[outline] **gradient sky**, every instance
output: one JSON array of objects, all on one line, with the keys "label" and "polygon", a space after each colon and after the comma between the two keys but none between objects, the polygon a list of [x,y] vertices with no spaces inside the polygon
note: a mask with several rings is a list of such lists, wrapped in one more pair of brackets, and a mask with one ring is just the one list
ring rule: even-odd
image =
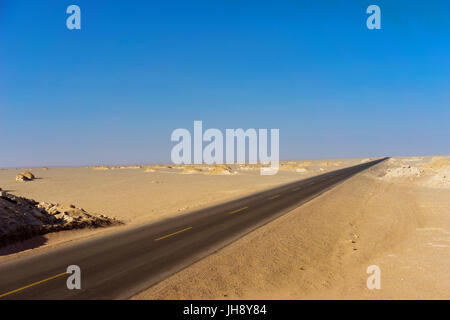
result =
[{"label": "gradient sky", "polygon": [[[169,162],[172,143],[169,137],[175,128],[192,128],[194,120],[203,120],[204,128],[280,128],[280,155],[282,159],[442,154],[450,154],[450,1],[362,1],[259,1],[211,0],[199,1],[27,0],[0,0],[0,167],[142,163]],[[66,28],[66,8],[71,4],[80,5],[82,14],[82,31],[71,31]],[[382,17],[382,30],[366,29],[366,8],[371,4],[380,5]]]}]

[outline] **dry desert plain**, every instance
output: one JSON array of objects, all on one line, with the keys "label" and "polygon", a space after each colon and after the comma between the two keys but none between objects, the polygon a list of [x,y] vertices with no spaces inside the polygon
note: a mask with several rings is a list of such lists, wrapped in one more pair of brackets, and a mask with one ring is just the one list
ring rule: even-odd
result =
[{"label": "dry desert plain", "polygon": [[[450,291],[450,157],[396,157],[375,166],[349,179],[303,205],[137,295],[133,299],[379,299],[448,298]],[[273,176],[260,176],[258,166],[246,165],[220,166],[179,166],[163,165],[141,166],[107,166],[75,168],[0,169],[0,188],[9,195],[19,197],[33,213],[20,212],[20,220],[15,217],[8,201],[0,205],[0,231],[9,235],[24,229],[24,224],[49,224],[48,233],[3,245],[0,249],[0,262],[21,257],[76,241],[186,212],[311,176],[364,162],[370,159],[329,159],[329,160],[283,161],[278,174]],[[366,286],[366,267],[376,264],[381,268],[381,290],[368,290]],[[28,170],[36,179],[26,182],[16,181],[16,176]],[[67,227],[52,229],[52,215],[56,216]],[[46,215],[42,217],[40,211],[45,210]]]}]

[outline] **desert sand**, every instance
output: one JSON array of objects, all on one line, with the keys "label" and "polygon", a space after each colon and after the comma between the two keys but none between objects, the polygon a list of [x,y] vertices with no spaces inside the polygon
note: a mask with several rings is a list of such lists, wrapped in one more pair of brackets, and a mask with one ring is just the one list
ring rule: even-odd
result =
[{"label": "desert sand", "polygon": [[[450,157],[405,157],[391,159],[355,176],[307,203],[135,296],[134,299],[385,299],[447,298],[450,291]],[[70,242],[161,219],[304,178],[370,160],[366,159],[330,159],[326,160],[282,161],[279,173],[274,176],[259,176],[259,166],[251,165],[216,166],[174,166],[170,165],[106,166],[70,168],[27,169],[37,178],[32,181],[16,181],[15,176],[26,169],[0,171],[0,187],[6,192],[38,201],[66,205],[72,204],[86,210],[125,222],[124,226],[49,233],[38,239],[32,239],[0,248],[0,262],[45,250]],[[381,290],[369,290],[366,286],[368,265],[378,265],[381,270]]]},{"label": "desert sand", "polygon": [[[202,260],[134,297],[134,299],[447,299],[450,291],[450,185],[448,181],[449,157],[395,158],[380,164],[356,176],[289,213],[249,234],[222,250]],[[377,265],[381,271],[381,290],[369,290],[365,284],[369,275],[365,272],[370,265]]]},{"label": "desert sand", "polygon": [[[99,166],[71,168],[28,168],[0,170],[0,188],[12,195],[19,196],[42,203],[48,203],[63,207],[75,206],[98,216],[103,215],[109,219],[116,219],[125,225],[112,227],[48,233],[35,238],[0,248],[0,261],[12,259],[69,242],[109,232],[113,232],[120,228],[129,228],[140,224],[158,220],[197,209],[299,179],[361,162],[361,159],[347,159],[337,161],[329,160],[330,164],[323,164],[324,160],[308,161],[283,161],[278,174],[273,176],[260,176],[260,165],[161,165]],[[29,176],[33,174],[33,179],[17,179],[17,176]],[[43,228],[50,230],[52,226],[44,224]],[[26,220],[15,221],[25,223],[23,227],[27,229]],[[296,172],[299,167],[303,172]]]}]

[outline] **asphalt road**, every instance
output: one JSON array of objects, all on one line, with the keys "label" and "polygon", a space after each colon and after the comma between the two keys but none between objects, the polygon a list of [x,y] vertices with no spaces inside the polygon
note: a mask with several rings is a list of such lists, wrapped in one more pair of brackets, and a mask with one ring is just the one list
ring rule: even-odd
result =
[{"label": "asphalt road", "polygon": [[[0,264],[0,299],[126,299],[214,252],[264,224],[278,217],[356,174],[386,159],[386,158],[316,176],[222,204],[154,223],[61,247],[42,253]],[[69,265],[78,265],[81,269],[81,290],[68,290],[66,283],[68,276],[66,270]]]}]

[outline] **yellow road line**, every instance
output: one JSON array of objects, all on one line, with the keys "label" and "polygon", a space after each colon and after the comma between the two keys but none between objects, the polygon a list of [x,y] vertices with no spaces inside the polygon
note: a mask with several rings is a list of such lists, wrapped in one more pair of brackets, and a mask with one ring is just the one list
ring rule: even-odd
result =
[{"label": "yellow road line", "polygon": [[275,195],[271,197],[267,198],[270,200],[276,199],[276,198],[280,197],[280,194],[276,194],[278,195]]},{"label": "yellow road line", "polygon": [[292,191],[297,191],[301,189],[302,188],[299,187],[292,189]]},{"label": "yellow road line", "polygon": [[188,228],[183,229],[167,235],[161,237],[154,240],[154,241],[158,241],[172,236],[188,230],[192,229],[192,227],[188,227]]},{"label": "yellow road line", "polygon": [[68,273],[64,272],[40,281],[33,283],[17,289],[0,295],[0,299],[1,298],[23,290],[43,283],[57,278],[67,274]]},{"label": "yellow road line", "polygon": [[249,208],[248,207],[248,206],[244,207],[243,207],[239,209],[229,212],[229,214],[234,214],[242,211]]}]

